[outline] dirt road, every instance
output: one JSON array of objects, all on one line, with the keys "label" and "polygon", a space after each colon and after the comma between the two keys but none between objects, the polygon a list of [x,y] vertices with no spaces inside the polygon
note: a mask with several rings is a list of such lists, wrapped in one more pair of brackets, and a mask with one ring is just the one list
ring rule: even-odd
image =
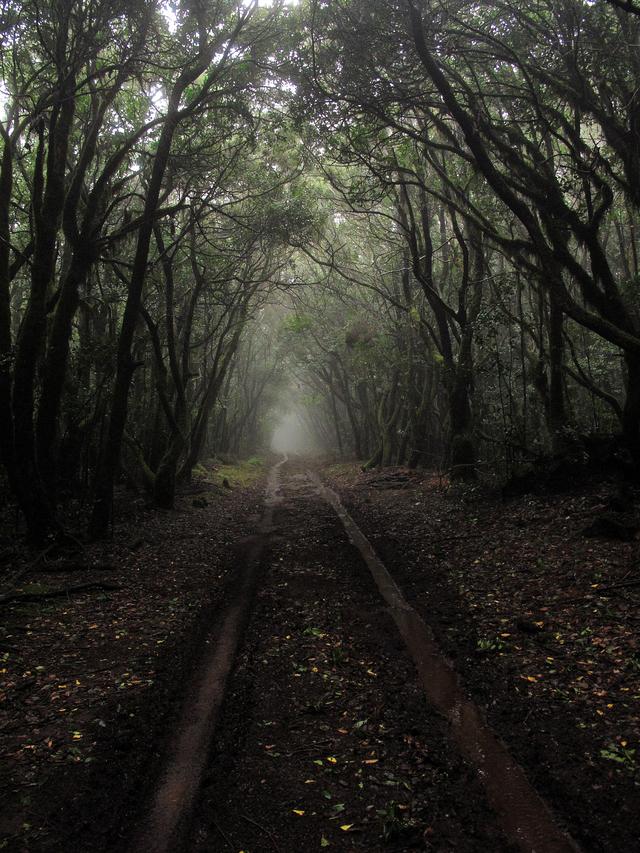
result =
[{"label": "dirt road", "polygon": [[[204,658],[147,817],[134,844],[134,850],[277,851],[284,853],[329,848],[340,850],[562,851],[576,849],[457,685],[456,679],[434,646],[426,626],[408,604],[336,498],[301,463],[287,462],[273,472],[261,533],[250,545],[238,598],[224,614]],[[227,679],[252,597],[256,585],[257,597],[232,675]],[[203,759],[214,727],[213,748],[207,763]]]}]

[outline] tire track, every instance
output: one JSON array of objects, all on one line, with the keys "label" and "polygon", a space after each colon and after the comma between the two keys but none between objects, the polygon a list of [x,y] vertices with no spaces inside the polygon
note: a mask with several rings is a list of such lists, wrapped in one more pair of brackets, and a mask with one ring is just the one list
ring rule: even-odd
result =
[{"label": "tire track", "polygon": [[181,838],[187,831],[191,812],[205,769],[210,746],[224,697],[226,685],[251,607],[261,559],[272,526],[274,508],[279,502],[278,490],[280,468],[287,460],[286,456],[271,469],[267,485],[264,514],[256,535],[248,541],[244,565],[239,570],[239,582],[231,600],[205,639],[203,653],[184,702],[175,737],[168,750],[159,782],[155,789],[147,812],[129,849],[133,853],[170,853],[180,848]]},{"label": "tire track", "polygon": [[447,718],[454,739],[460,751],[476,768],[490,803],[498,815],[503,831],[521,850],[530,853],[577,853],[579,846],[557,823],[549,807],[530,784],[523,770],[483,718],[479,709],[465,694],[455,672],[438,647],[428,626],[407,601],[366,537],[349,514],[337,494],[323,483],[315,472],[308,472],[309,479],[315,484],[318,494],[333,508],[340,519],[351,542],[358,550],[368,567],[381,595],[389,606],[391,615],[413,659],[428,701]]}]

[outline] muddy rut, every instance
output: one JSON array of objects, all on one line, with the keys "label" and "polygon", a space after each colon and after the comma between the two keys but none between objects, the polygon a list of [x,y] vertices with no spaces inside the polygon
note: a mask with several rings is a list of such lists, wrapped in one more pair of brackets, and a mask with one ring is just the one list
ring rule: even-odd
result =
[{"label": "muddy rut", "polygon": [[285,853],[321,849],[385,851],[419,850],[458,851],[568,851],[577,849],[472,704],[432,640],[428,627],[409,605],[335,495],[300,463],[283,460],[272,472],[263,521],[238,570],[236,593],[213,626],[156,790],[130,849],[137,851],[279,851]]}]

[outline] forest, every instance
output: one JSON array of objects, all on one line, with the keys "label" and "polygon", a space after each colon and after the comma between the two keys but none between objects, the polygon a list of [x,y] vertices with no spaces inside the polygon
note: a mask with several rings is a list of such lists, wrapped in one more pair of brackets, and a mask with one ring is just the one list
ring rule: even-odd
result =
[{"label": "forest", "polygon": [[[0,674],[0,731],[14,739],[0,787],[12,813],[0,820],[0,849],[21,851],[106,850],[396,850],[637,850],[639,654],[637,631],[640,468],[640,5],[631,0],[0,0]],[[386,704],[405,745],[384,747],[394,796],[366,807],[360,775],[344,785],[370,817],[331,814],[338,836],[323,828],[320,805],[300,806],[282,769],[268,787],[287,813],[285,830],[270,801],[243,787],[242,777],[269,778],[254,755],[279,754],[278,715],[301,685],[255,666],[272,660],[264,638],[300,632],[298,676],[327,663],[322,701],[308,685],[300,705],[323,720],[350,690],[361,704],[324,725],[365,746],[367,773],[383,758],[371,722]],[[151,783],[135,798],[125,793],[160,767],[178,695],[202,702],[185,673],[207,669],[196,649],[223,645],[228,633],[233,650],[201,726],[216,733],[205,776],[229,779],[247,814],[206,817],[226,795],[218,780],[201,796],[193,779],[172,824]],[[445,677],[439,663],[425,675],[419,661],[443,653],[482,722],[472,738],[495,762],[486,768],[445,706],[428,685]],[[79,717],[63,738],[45,713],[44,680],[58,685]],[[273,749],[241,719],[260,691],[273,724]],[[432,735],[449,769],[419,794],[427,770],[415,757]],[[370,696],[346,662],[360,656],[386,689]],[[128,779],[110,825],[98,775],[113,794],[119,773]],[[80,774],[52,799],[55,819],[44,806],[67,764]],[[325,736],[300,727],[296,757]],[[416,694],[398,707],[397,665]],[[412,733],[426,693],[430,733]],[[325,748],[314,760],[327,777],[337,772]],[[550,666],[558,683],[543,696],[535,692]],[[123,739],[128,746],[109,772],[108,750]],[[508,822],[538,804],[532,827]],[[503,801],[506,778],[526,805]],[[92,755],[84,755],[83,719],[92,727]],[[590,701],[575,680],[584,661]],[[247,613],[226,625],[237,597]],[[94,674],[93,691],[82,695],[86,668]],[[372,604],[373,580],[389,606]],[[333,809],[339,796],[326,781],[325,798]],[[335,574],[318,577],[335,558]],[[432,796],[442,808],[426,816]]]}]

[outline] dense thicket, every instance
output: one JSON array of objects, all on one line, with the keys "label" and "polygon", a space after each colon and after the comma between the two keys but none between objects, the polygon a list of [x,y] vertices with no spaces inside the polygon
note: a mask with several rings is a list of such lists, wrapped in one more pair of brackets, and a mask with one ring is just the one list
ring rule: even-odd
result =
[{"label": "dense thicket", "polygon": [[446,466],[454,477],[504,476],[541,455],[582,456],[598,434],[622,434],[630,467],[640,465],[640,306],[638,296],[638,218],[640,202],[640,17],[632,5],[602,0],[538,0],[534,3],[392,0],[311,0],[295,5],[203,0],[187,2],[72,0],[8,3],[0,7],[2,99],[0,182],[0,443],[8,493],[19,503],[31,538],[40,540],[61,529],[60,505],[71,497],[83,500],[91,534],[105,536],[111,520],[114,484],[123,479],[145,485],[159,506],[172,506],[177,479],[189,477],[197,461],[216,452],[248,453],[265,444],[278,412],[293,406],[319,446],[375,464]]}]

